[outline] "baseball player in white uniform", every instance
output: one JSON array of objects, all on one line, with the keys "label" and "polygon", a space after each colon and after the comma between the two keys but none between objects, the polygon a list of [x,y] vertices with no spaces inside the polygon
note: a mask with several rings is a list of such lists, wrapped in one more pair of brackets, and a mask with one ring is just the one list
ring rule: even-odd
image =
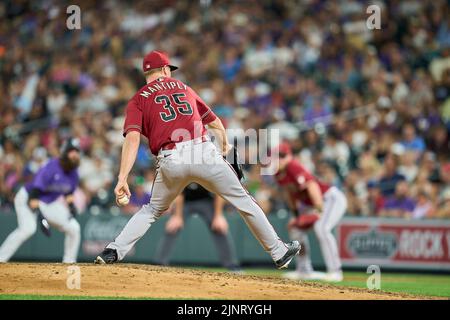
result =
[{"label": "baseball player in white uniform", "polygon": [[[80,241],[80,226],[75,218],[77,210],[73,202],[73,193],[78,185],[79,181],[77,170],[80,159],[80,150],[76,140],[70,139],[63,144],[60,157],[49,160],[35,175],[32,181],[21,188],[15,197],[14,202],[18,222],[18,226],[5,240],[0,248],[0,262],[7,262],[24,242],[35,233],[38,225],[46,235],[50,237],[50,226],[54,226],[65,234],[63,263],[76,263]],[[67,205],[57,199],[64,195]]]}]

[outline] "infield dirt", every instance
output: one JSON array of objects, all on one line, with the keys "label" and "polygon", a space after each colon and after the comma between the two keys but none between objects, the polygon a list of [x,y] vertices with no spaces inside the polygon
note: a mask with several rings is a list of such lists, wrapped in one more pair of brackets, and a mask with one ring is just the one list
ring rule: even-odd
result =
[{"label": "infield dirt", "polygon": [[80,289],[69,289],[67,285],[70,265],[38,263],[2,263],[0,267],[0,294],[15,294],[87,296],[175,299],[247,299],[264,300],[269,299],[280,300],[333,299],[421,299],[425,297],[410,296],[402,294],[378,292],[355,288],[342,287],[317,283],[286,280],[274,277],[265,277],[203,271],[179,268],[131,264],[102,265],[84,264],[76,264],[80,269]]}]

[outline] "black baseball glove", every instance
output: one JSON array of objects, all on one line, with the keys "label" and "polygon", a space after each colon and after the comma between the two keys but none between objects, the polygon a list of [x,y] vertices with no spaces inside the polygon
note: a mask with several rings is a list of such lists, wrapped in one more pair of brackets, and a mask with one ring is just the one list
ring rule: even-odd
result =
[{"label": "black baseball glove", "polygon": [[37,216],[38,221],[41,231],[48,237],[52,236],[51,235],[50,226],[48,222],[42,214],[42,213],[39,208],[37,208],[32,210]]},{"label": "black baseball glove", "polygon": [[68,204],[69,210],[71,214],[72,218],[76,218],[77,214],[78,216],[78,211],[73,202],[72,202]]},{"label": "black baseball glove", "polygon": [[40,228],[44,234],[49,238],[51,234],[50,230],[50,226],[48,222],[42,214],[41,209],[40,211],[39,207],[33,208],[30,206],[31,200],[37,200],[41,192],[38,188],[34,188],[29,192],[29,196],[28,205],[31,210],[34,214],[36,214]]},{"label": "black baseball glove", "polygon": [[239,162],[239,159],[237,149],[234,145],[224,158],[231,166],[239,179],[240,180],[245,177],[244,176],[242,166]]}]

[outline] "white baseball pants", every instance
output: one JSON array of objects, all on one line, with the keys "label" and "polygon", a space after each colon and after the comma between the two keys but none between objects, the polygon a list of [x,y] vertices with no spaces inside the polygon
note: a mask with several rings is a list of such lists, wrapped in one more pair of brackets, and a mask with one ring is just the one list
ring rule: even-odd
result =
[{"label": "white baseball pants", "polygon": [[[46,218],[50,225],[65,233],[64,250],[63,263],[76,263],[80,242],[80,227],[76,219],[73,219],[66,205],[58,200],[48,204],[40,201],[39,206],[43,216]],[[37,216],[31,210],[28,205],[28,193],[23,186],[15,196],[14,203],[18,222],[18,226],[5,240],[0,248],[0,262],[7,262],[11,258],[21,245],[35,233],[37,228]]]},{"label": "white baseball pants", "polygon": [[[331,230],[336,226],[345,213],[347,206],[347,200],[343,192],[333,186],[324,195],[324,205],[322,217],[314,224],[314,230],[320,245],[321,250],[328,272],[333,272],[341,270],[341,262],[336,240]],[[296,257],[296,268],[298,272],[305,273],[309,273],[313,271],[310,255],[310,249],[307,232],[294,228],[289,231],[290,239],[297,240],[302,244],[302,249],[299,256]]]},{"label": "white baseball pants", "polygon": [[149,204],[145,205],[132,217],[114,242],[110,243],[107,247],[117,250],[118,259],[122,260],[132,247],[146,232],[155,221],[167,210],[174,199],[189,183],[196,182],[208,190],[221,196],[237,209],[252,232],[262,245],[265,251],[269,253],[274,261],[281,259],[287,251],[287,247],[280,239],[264,213],[249,193],[244,189],[231,166],[223,158],[211,141],[195,144],[191,141],[178,143],[176,149],[163,151],[158,155],[158,166],[152,192],[152,196]]}]

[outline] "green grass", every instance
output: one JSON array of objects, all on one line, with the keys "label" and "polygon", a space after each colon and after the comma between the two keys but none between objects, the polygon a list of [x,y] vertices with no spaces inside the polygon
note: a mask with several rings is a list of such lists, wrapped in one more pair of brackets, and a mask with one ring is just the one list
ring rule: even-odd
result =
[{"label": "green grass", "polygon": [[[450,297],[450,275],[436,274],[423,274],[401,273],[390,273],[381,271],[381,291],[403,293],[416,295],[429,296]],[[363,272],[344,272],[344,281],[336,284],[340,286],[349,286],[367,289],[367,280],[370,275]],[[246,274],[251,275],[268,276],[281,277],[284,271],[265,269],[245,269]],[[227,271],[224,269],[204,269],[202,270],[218,271],[222,272]]]},{"label": "green grass", "polygon": [[[450,276],[446,275],[414,274],[386,273],[387,274],[381,273],[381,290],[391,292],[398,292],[430,296],[450,297]],[[344,274],[346,278],[342,285],[367,288],[366,282],[369,275],[361,272],[349,272]]]}]

